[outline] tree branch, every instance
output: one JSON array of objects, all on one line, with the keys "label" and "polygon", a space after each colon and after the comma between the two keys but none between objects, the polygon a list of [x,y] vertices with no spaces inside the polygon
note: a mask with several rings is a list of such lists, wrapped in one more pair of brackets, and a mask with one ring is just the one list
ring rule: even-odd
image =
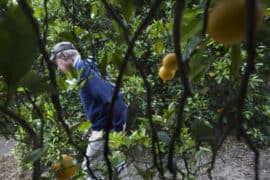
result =
[{"label": "tree branch", "polygon": [[33,140],[34,141],[38,141],[37,135],[35,131],[28,123],[24,118],[17,114],[11,111],[5,107],[4,106],[0,106],[0,110],[7,115],[15,120],[15,122],[21,126]]},{"label": "tree branch", "polygon": [[212,0],[206,0],[205,7],[204,8],[203,23],[202,33],[202,37],[204,37],[206,32],[208,20],[208,12],[211,1]]},{"label": "tree branch", "polygon": [[125,55],[124,59],[121,65],[118,77],[116,82],[116,86],[112,97],[112,100],[109,107],[109,120],[107,123],[107,125],[105,133],[105,139],[104,154],[106,163],[108,167],[109,173],[109,179],[112,179],[112,171],[111,164],[108,157],[109,148],[108,143],[109,137],[108,139],[110,129],[110,125],[112,121],[112,117],[114,104],[117,98],[121,83],[123,74],[126,66],[128,62],[130,56],[131,56],[135,42],[142,31],[152,19],[154,17],[155,13],[159,6],[161,2],[161,0],[157,0],[153,5],[150,11],[144,20],[142,21],[137,29],[134,34],[129,44],[128,43],[128,48]]},{"label": "tree branch", "polygon": [[255,18],[256,12],[256,6],[257,8],[256,0],[246,0],[246,20],[247,18],[246,25],[246,47],[248,55],[247,60],[247,64],[243,75],[241,81],[240,88],[238,105],[237,120],[237,126],[238,130],[237,134],[237,138],[240,139],[241,136],[243,136],[250,149],[254,152],[255,156],[254,158],[255,162],[254,168],[255,174],[255,180],[259,180],[259,152],[253,144],[244,130],[243,125],[243,116],[244,102],[247,95],[248,84],[250,75],[251,75],[255,68],[256,47],[255,44],[255,26],[256,16]]},{"label": "tree branch", "polygon": [[106,0],[102,0],[103,3],[108,12],[112,17],[119,25],[123,31],[125,39],[125,40],[127,43],[128,45],[129,41],[129,35],[128,37],[129,33],[128,30],[124,24],[124,23],[117,13],[114,12],[113,8]]},{"label": "tree branch", "polygon": [[[152,107],[151,103],[152,101],[151,99],[152,95],[152,91],[150,86],[148,82],[145,74],[142,68],[138,63],[133,53],[131,55],[133,63],[134,63],[136,67],[139,71],[144,81],[144,85],[146,89],[147,95],[147,115],[151,129],[152,135],[152,145],[153,159],[155,167],[157,167],[158,170],[162,179],[164,179],[163,168],[161,155],[161,151],[159,145],[157,135],[152,118]],[[106,0],[102,0],[103,3],[109,13],[112,17],[119,25],[122,28],[124,35],[126,43],[128,44],[130,43],[129,38],[129,34],[128,30],[125,26],[120,17],[115,13],[112,7]],[[158,163],[157,159],[156,146],[159,152],[159,163]]]},{"label": "tree branch", "polygon": [[189,83],[187,75],[187,64],[182,61],[181,49],[180,42],[180,33],[182,18],[182,16],[185,4],[185,1],[176,1],[174,20],[173,37],[174,35],[174,48],[177,59],[177,61],[179,69],[181,69],[180,74],[182,82],[184,86],[184,91],[182,95],[179,100],[178,109],[178,113],[176,125],[171,139],[169,145],[169,149],[168,160],[167,164],[168,168],[173,175],[175,180],[176,178],[176,170],[175,165],[173,161],[175,147],[175,142],[179,136],[179,133],[180,135],[183,124],[183,116],[185,103],[188,96],[191,96],[191,92],[190,90]]}]

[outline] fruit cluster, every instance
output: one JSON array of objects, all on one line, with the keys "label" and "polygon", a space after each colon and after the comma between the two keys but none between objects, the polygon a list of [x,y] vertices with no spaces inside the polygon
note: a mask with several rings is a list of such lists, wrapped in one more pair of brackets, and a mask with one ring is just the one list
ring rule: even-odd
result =
[{"label": "fruit cluster", "polygon": [[177,70],[178,66],[177,67],[177,62],[175,53],[169,53],[165,55],[162,61],[162,65],[159,70],[159,76],[165,84],[168,80],[169,80],[173,79]]},{"label": "fruit cluster", "polygon": [[51,169],[55,174],[55,178],[58,180],[66,180],[73,176],[74,175],[76,171],[76,167],[72,156],[64,154],[63,153],[62,158],[60,161],[52,163],[51,168]]}]

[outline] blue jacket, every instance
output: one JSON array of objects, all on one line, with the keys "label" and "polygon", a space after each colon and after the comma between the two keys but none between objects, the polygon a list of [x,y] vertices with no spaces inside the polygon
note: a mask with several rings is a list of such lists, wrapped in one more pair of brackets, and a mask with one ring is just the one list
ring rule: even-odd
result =
[{"label": "blue jacket", "polygon": [[[80,75],[80,79],[85,79],[85,82],[80,90],[80,98],[85,112],[87,116],[90,120],[92,124],[91,128],[94,130],[104,130],[108,121],[108,115],[109,105],[111,101],[114,90],[114,85],[108,81],[103,79],[99,70],[98,65],[91,56],[86,60],[79,60],[75,63],[74,67],[78,72],[82,68],[84,69]],[[124,101],[123,95],[119,91],[118,97],[114,105],[113,119],[111,125],[111,129],[114,129],[116,131],[120,131],[122,130],[127,118],[127,106]]]}]

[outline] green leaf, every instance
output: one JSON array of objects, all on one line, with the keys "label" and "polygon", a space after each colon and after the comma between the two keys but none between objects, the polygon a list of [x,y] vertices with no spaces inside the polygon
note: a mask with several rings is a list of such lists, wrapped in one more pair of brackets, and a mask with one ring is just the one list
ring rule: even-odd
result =
[{"label": "green leaf", "polygon": [[48,149],[48,145],[43,146],[45,147],[38,148],[31,152],[27,155],[26,156],[23,160],[26,164],[27,163],[34,162],[38,160],[43,156],[44,156],[46,152]]},{"label": "green leaf", "polygon": [[[207,70],[209,69],[211,61],[212,60],[203,58],[203,56],[206,50],[207,46],[207,41],[200,45],[201,46],[199,50],[193,55],[188,59],[185,60],[189,60],[189,79],[195,81],[199,80],[200,78],[204,76]],[[192,46],[194,46],[198,40],[194,39],[195,43],[191,43]],[[189,53],[187,51],[186,55],[187,57]]]},{"label": "green leaf", "polygon": [[132,17],[135,12],[135,7],[134,0],[127,0],[129,1],[124,0],[123,2],[122,0],[122,7],[121,7],[123,11],[123,14],[125,18],[127,21]]},{"label": "green leaf", "polygon": [[211,152],[211,150],[209,148],[203,147],[201,145],[200,150],[207,152]]},{"label": "green leaf", "polygon": [[77,37],[78,36],[79,37],[87,33],[88,32],[84,29],[81,28],[77,26],[74,28],[74,31]]},{"label": "green leaf", "polygon": [[69,70],[69,71],[66,72],[66,75],[69,80],[73,79],[77,79],[78,77],[78,73],[74,67],[72,65]]},{"label": "green leaf", "polygon": [[90,128],[91,124],[89,120],[88,121],[84,121],[80,123],[77,129],[79,130],[77,131],[81,131],[88,130]]},{"label": "green leaf", "polygon": [[112,22],[113,27],[118,34],[121,34],[121,29],[117,22],[114,20]]},{"label": "green leaf", "polygon": [[203,13],[203,9],[188,9],[184,11],[183,20],[184,18],[185,22],[187,21],[194,20],[198,15]]},{"label": "green leaf", "polygon": [[207,95],[205,94],[209,91],[209,87],[206,87],[202,88],[199,92],[203,95]]},{"label": "green leaf", "polygon": [[[107,58],[111,59],[111,61],[118,69],[119,67],[120,69],[121,65],[123,59],[121,54],[120,53],[116,53],[112,54],[108,52],[107,54]],[[110,57],[111,55],[111,58]]]},{"label": "green leaf", "polygon": [[58,75],[57,80],[57,84],[60,88],[61,89],[66,90],[68,87],[68,85],[66,81],[60,77]]},{"label": "green leaf", "polygon": [[202,27],[202,21],[194,19],[194,20],[191,21],[187,24],[183,24],[183,26],[181,30],[181,34],[182,34],[181,38],[181,42],[184,47],[185,45],[189,39],[195,36],[201,31]]},{"label": "green leaf", "polygon": [[26,0],[26,2],[31,9],[33,9],[32,1],[30,0]]},{"label": "green leaf", "polygon": [[202,155],[203,155],[204,151],[200,150],[199,150],[195,152],[194,157],[197,161]]},{"label": "green leaf", "polygon": [[143,122],[148,122],[148,118],[144,117],[137,117],[137,120],[139,120]]},{"label": "green leaf", "polygon": [[164,41],[163,40],[159,40],[155,45],[155,51],[159,56],[162,52],[164,47]]},{"label": "green leaf", "polygon": [[201,38],[200,38],[196,36],[194,37],[190,40],[188,42],[185,48],[183,53],[183,57],[184,61],[190,58],[190,57],[194,51],[197,45],[201,42]]},{"label": "green leaf", "polygon": [[88,120],[86,121],[84,121],[77,124],[71,127],[72,131],[76,130],[80,131],[84,131],[89,129],[91,125],[90,121]]},{"label": "green leaf", "polygon": [[144,179],[142,180],[152,180],[153,175],[154,177],[154,172],[150,170],[145,170],[142,168],[134,164],[135,169],[136,169],[138,174]]},{"label": "green leaf", "polygon": [[124,38],[124,35],[122,30],[118,23],[114,20],[112,22],[113,27],[119,36],[118,41],[119,43],[123,42]]},{"label": "green leaf", "polygon": [[19,6],[15,5],[10,5],[8,10],[5,14],[1,16],[0,21],[0,75],[2,75],[7,83],[10,91],[11,89],[15,90],[15,86],[18,81],[25,75],[30,68],[36,56],[37,50],[37,35],[33,27],[33,26],[28,18],[24,13]]},{"label": "green leaf", "polygon": [[98,15],[98,8],[96,2],[91,2],[91,11],[92,9],[91,14],[92,12],[94,18],[95,17]]},{"label": "green leaf", "polygon": [[204,60],[202,60],[200,54],[197,54],[195,55],[190,59],[189,64],[190,73],[189,74],[189,79],[194,81],[198,80],[205,75],[206,71],[208,70],[210,65],[210,61]]},{"label": "green leaf", "polygon": [[238,44],[236,45],[232,45],[231,50],[231,64],[230,68],[231,72],[234,77],[237,75],[241,62],[242,62],[241,53],[240,45]]},{"label": "green leaf", "polygon": [[76,40],[75,36],[70,32],[64,31],[65,32],[61,32],[59,35],[60,39],[64,41],[66,41],[75,42]]},{"label": "green leaf", "polygon": [[[82,36],[81,39],[83,41],[89,41],[93,38],[96,38],[94,37],[89,34],[86,34]],[[95,35],[97,34],[96,32]]]}]

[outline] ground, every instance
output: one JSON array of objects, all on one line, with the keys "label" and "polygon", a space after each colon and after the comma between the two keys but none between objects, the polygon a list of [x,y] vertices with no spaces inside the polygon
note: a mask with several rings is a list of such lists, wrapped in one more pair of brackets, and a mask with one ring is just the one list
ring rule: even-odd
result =
[{"label": "ground", "polygon": [[[240,142],[236,141],[234,137],[229,137],[223,145],[223,146],[219,152],[217,160],[215,165],[215,169],[213,170],[212,175],[213,179],[218,180],[250,180],[255,179],[254,166],[254,154],[248,147],[244,142]],[[259,150],[260,152],[260,180],[270,180],[270,157],[269,150],[270,152],[270,147],[266,147]],[[204,175],[198,178],[200,180],[204,180],[209,179],[207,175]]]},{"label": "ground", "polygon": [[[254,179],[254,167],[253,159],[254,157],[252,151],[242,142],[237,142],[234,138],[230,137],[224,144],[220,151],[215,165],[215,169],[213,170],[212,175],[213,179],[218,180],[247,180]],[[12,154],[12,149],[15,143],[13,140],[7,140],[1,137],[0,138],[0,180],[27,180],[31,179],[30,173],[26,171],[23,172],[19,170],[16,160]],[[269,150],[270,152],[270,147],[267,147],[260,149],[260,180],[270,180],[270,157]],[[207,175],[201,175],[197,180],[205,180],[209,179]],[[139,176],[132,176],[134,180],[141,179]]]}]

